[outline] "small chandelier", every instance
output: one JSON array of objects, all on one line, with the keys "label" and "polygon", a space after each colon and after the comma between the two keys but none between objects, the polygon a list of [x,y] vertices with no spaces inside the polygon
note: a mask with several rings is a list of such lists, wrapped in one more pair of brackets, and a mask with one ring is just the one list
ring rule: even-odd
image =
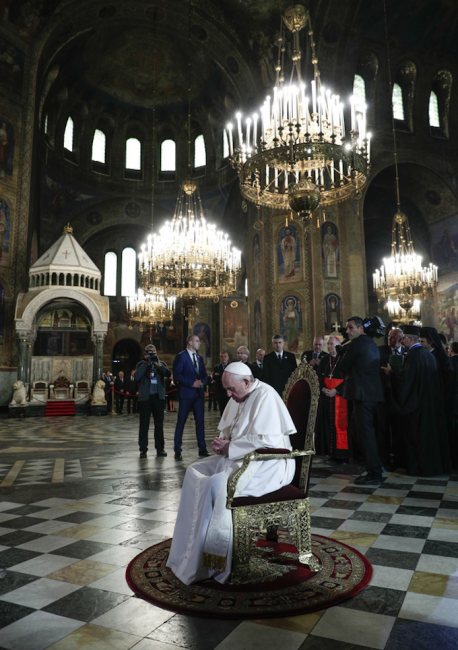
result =
[{"label": "small chandelier", "polygon": [[227,234],[217,231],[216,226],[207,223],[203,213],[201,199],[196,183],[188,179],[180,188],[173,220],[165,223],[159,234],[150,235],[139,256],[139,271],[144,291],[150,292],[152,286],[160,287],[168,294],[190,301],[210,299],[217,303],[220,297],[236,290],[238,278],[241,270],[241,252],[232,247]]},{"label": "small chandelier", "polygon": [[156,287],[152,293],[144,293],[143,289],[138,289],[137,295],[126,298],[127,308],[131,321],[142,323],[147,323],[151,325],[157,322],[172,321],[174,315],[176,304],[176,298],[172,296],[166,298],[165,293],[162,289]]},{"label": "small chandelier", "polygon": [[[421,315],[421,301],[434,295],[435,290],[438,280],[438,267],[430,263],[428,267],[422,267],[422,257],[415,254],[407,215],[400,210],[399,175],[393,105],[392,106],[392,119],[393,147],[396,182],[396,190],[397,210],[393,218],[392,233],[391,256],[383,259],[383,265],[373,273],[373,286],[379,302],[384,302],[390,317],[402,323],[409,323],[413,320],[418,322]],[[393,96],[387,25],[386,4],[384,0],[384,14],[390,94]]]},{"label": "small chandelier", "polygon": [[[242,196],[257,205],[282,210],[295,210],[306,224],[313,211],[320,206],[325,207],[348,199],[353,196],[359,197],[366,180],[370,158],[370,136],[366,131],[366,110],[351,97],[351,131],[346,131],[343,106],[339,96],[322,86],[309,12],[300,4],[288,9],[283,17],[278,38],[278,56],[273,97],[268,95],[260,111],[242,121],[241,112],[236,115],[237,126],[235,132],[232,124],[227,125],[231,163],[238,171]],[[300,47],[299,32],[306,27],[310,37],[311,59],[314,68],[313,79],[308,87],[304,84],[301,69],[302,53]],[[291,72],[285,84],[285,60],[287,51],[291,51]],[[292,46],[288,50],[283,23],[292,34]]]}]

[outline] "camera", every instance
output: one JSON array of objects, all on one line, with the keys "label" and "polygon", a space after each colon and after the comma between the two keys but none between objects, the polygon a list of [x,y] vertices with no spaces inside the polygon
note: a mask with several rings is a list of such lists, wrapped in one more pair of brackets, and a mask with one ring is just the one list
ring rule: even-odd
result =
[{"label": "camera", "polygon": [[372,338],[378,338],[385,335],[385,325],[380,317],[374,316],[376,317],[368,318],[364,319],[363,323],[364,333]]},{"label": "camera", "polygon": [[154,354],[150,354],[148,358],[148,362],[149,364],[153,364],[157,362],[158,360],[158,359],[157,355],[153,353]]}]

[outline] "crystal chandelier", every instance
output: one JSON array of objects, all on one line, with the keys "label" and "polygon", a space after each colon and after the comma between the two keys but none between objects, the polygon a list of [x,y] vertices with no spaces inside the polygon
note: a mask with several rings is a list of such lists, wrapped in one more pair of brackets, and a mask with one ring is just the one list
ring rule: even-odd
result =
[{"label": "crystal chandelier", "polygon": [[[422,267],[422,257],[415,254],[407,215],[400,210],[399,174],[398,165],[396,136],[393,107],[392,103],[392,119],[393,147],[396,182],[396,192],[397,210],[393,218],[392,233],[391,256],[383,259],[383,265],[373,273],[373,286],[379,301],[384,303],[390,317],[402,323],[408,323],[413,320],[418,321],[421,315],[421,301],[434,295],[435,290],[438,280],[438,267],[430,263],[428,267]],[[384,0],[384,14],[390,94],[393,98],[387,25],[386,4]]]},{"label": "crystal chandelier", "polygon": [[[344,106],[339,96],[322,86],[309,12],[300,4],[288,9],[283,17],[278,38],[278,58],[276,68],[276,81],[272,96],[268,95],[259,112],[242,119],[241,113],[236,114],[236,129],[231,123],[227,126],[231,163],[238,171],[242,196],[257,205],[282,210],[295,210],[306,224],[314,211],[320,205],[324,207],[346,200],[353,196],[358,198],[366,180],[370,158],[370,136],[366,130],[366,110],[351,97],[351,129],[347,133],[344,116]],[[308,86],[304,83],[301,68],[302,55],[298,33],[305,28],[309,31],[313,78]],[[291,51],[291,70],[286,82],[286,55]],[[288,45],[285,27],[292,33],[292,44]]]},{"label": "crystal chandelier", "polygon": [[152,327],[156,322],[172,321],[174,315],[176,304],[176,298],[172,296],[166,297],[164,290],[156,287],[151,292],[145,293],[142,289],[138,289],[137,295],[126,298],[127,310],[132,321],[140,323],[146,323]]},{"label": "crystal chandelier", "polygon": [[217,230],[215,225],[208,224],[204,216],[199,192],[196,184],[191,180],[186,180],[180,189],[172,222],[166,222],[160,233],[150,235],[139,256],[139,270],[144,290],[150,291],[149,287],[158,286],[171,295],[189,300],[213,299],[217,303],[220,297],[236,290],[238,278],[241,270],[241,252],[232,247],[228,235]]}]

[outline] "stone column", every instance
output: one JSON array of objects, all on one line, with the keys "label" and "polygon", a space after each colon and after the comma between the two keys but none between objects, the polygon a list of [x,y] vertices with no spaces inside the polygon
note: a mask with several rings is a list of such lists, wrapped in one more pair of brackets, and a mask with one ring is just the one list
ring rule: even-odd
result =
[{"label": "stone column", "polygon": [[93,384],[101,378],[103,370],[103,348],[105,336],[105,333],[98,333],[94,335],[94,350],[93,373]]},{"label": "stone column", "polygon": [[28,382],[27,381],[26,377],[27,375],[27,338],[20,335],[19,340],[19,348],[18,371],[18,379],[24,383]]},{"label": "stone column", "polygon": [[33,352],[34,340],[32,339],[28,339],[27,344],[26,370],[24,382],[30,384],[31,382],[31,367]]}]

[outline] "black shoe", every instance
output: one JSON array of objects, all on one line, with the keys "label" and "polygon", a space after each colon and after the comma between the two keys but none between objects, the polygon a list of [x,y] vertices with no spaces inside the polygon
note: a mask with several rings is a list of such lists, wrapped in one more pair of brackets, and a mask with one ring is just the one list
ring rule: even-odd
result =
[{"label": "black shoe", "polygon": [[210,453],[206,450],[208,449],[201,449],[203,450],[199,450],[199,456],[202,457],[209,457],[210,455]]},{"label": "black shoe", "polygon": [[181,452],[175,452],[174,456],[175,460],[181,461],[182,460],[182,456]]},{"label": "black shoe", "polygon": [[140,459],[146,459],[147,457],[147,452],[145,451],[141,451],[140,454]]},{"label": "black shoe", "polygon": [[157,457],[165,457],[167,456],[167,452],[164,450],[157,450]]},{"label": "black shoe", "polygon": [[357,477],[353,482],[353,483],[358,485],[379,486],[382,484],[382,477],[372,474],[365,474],[367,475]]}]

